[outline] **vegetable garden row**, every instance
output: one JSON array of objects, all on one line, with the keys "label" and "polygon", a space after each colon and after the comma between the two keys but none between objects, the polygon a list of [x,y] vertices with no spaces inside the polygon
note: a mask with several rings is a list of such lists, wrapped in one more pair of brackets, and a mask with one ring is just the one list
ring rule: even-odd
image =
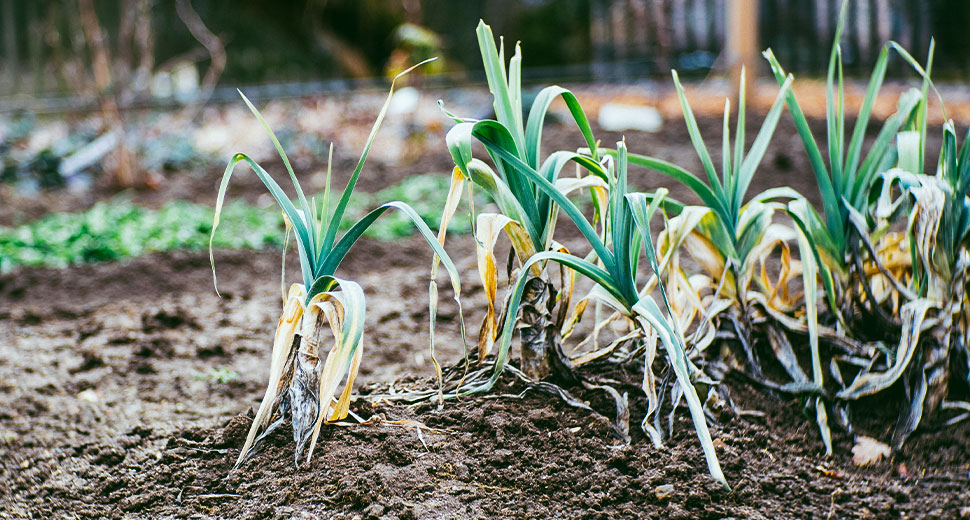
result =
[{"label": "vegetable garden row", "polygon": [[[392,208],[408,216],[435,253],[429,285],[431,357],[438,380],[435,389],[394,394],[393,400],[447,400],[489,392],[502,377],[514,377],[593,414],[609,415],[615,437],[629,443],[631,427],[639,427],[657,447],[670,437],[659,413],[663,400],[688,408],[712,478],[727,487],[707,424],[713,408],[731,400],[722,383],[727,373],[739,373],[774,394],[797,396],[814,419],[827,453],[832,453],[833,435],[851,434],[859,400],[886,395],[881,404],[900,407],[889,445],[897,451],[920,425],[931,418],[953,423],[970,416],[967,392],[970,331],[970,140],[960,140],[952,120],[937,129],[927,124],[928,105],[939,97],[931,80],[933,49],[922,64],[894,41],[882,47],[859,110],[850,112],[844,96],[839,24],[826,75],[826,135],[814,135],[792,89],[793,79],[768,49],[764,55],[778,84],[777,97],[750,146],[746,148],[743,75],[736,112],[725,102],[720,165],[713,162],[676,73],[672,73],[690,137],[704,170],[700,175],[652,156],[636,142],[597,142],[579,99],[563,87],[547,87],[525,108],[521,80],[522,55],[517,44],[510,58],[484,22],[477,31],[496,119],[476,120],[460,116],[460,107],[441,106],[454,123],[446,142],[456,165],[437,236],[411,207],[401,202],[384,203],[346,229],[341,223],[387,107],[385,103],[348,185],[339,196],[328,189],[318,197],[306,197],[280,143],[247,99],[279,151],[298,197],[295,202],[260,165],[241,153],[233,157],[221,182],[212,234],[215,238],[228,183],[237,163],[248,163],[279,204],[300,258],[301,282],[283,288],[284,307],[274,339],[266,391],[236,464],[246,461],[286,421],[292,422],[297,466],[310,459],[324,423],[342,421],[350,412],[354,380],[363,361],[365,301],[361,286],[335,274],[352,246],[377,219]],[[461,280],[444,246],[448,225],[464,196],[469,196],[479,274],[487,297],[487,315],[468,341],[474,344],[462,365],[442,368],[434,356],[438,269],[443,266],[461,310]],[[792,117],[818,185],[822,206],[817,208],[792,188],[777,188],[754,194],[748,192],[780,118]],[[907,62],[922,85],[905,92],[873,141],[864,139],[891,54]],[[640,425],[630,425],[629,397],[589,367],[637,363],[648,405]],[[542,130],[551,104],[563,100],[586,147],[542,153]],[[690,188],[703,205],[673,200],[664,188],[651,193],[631,192],[627,178],[637,167]],[[557,238],[557,224],[566,219],[583,238],[583,250],[567,249]],[[578,389],[600,393],[616,407],[598,411],[572,394]],[[513,247],[508,266],[500,265],[494,250],[504,235]],[[472,195],[488,194],[496,211],[477,211]],[[942,150],[926,150],[927,132],[943,132]],[[500,271],[510,273],[508,294],[499,292]],[[591,291],[577,292],[579,278],[593,283]],[[600,345],[600,330],[621,331]],[[592,332],[578,327],[594,313]],[[511,347],[517,335],[522,349],[516,357]]]}]

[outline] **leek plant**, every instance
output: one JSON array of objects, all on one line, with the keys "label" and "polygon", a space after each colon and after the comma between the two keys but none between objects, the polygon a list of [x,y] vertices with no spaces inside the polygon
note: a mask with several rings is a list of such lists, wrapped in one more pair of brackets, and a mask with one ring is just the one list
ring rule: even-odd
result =
[{"label": "leek plant", "polygon": [[[921,300],[927,300],[935,315],[919,328],[929,328],[929,348],[924,355],[923,364],[914,395],[920,396],[925,385],[925,404],[914,398],[910,416],[916,418],[916,408],[934,412],[942,405],[948,389],[951,351],[961,352],[964,360],[970,360],[970,228],[970,131],[964,136],[962,146],[958,147],[955,127],[951,119],[943,127],[943,146],[936,175],[930,178],[921,178],[920,183],[911,189],[916,211],[911,215],[910,224],[914,254],[914,283]],[[909,431],[900,431],[900,435],[907,435]]]},{"label": "leek plant", "polygon": [[[755,337],[766,337],[776,358],[792,379],[788,389],[816,395],[822,391],[823,373],[818,351],[818,326],[815,305],[815,269],[810,246],[798,240],[801,262],[792,262],[790,244],[799,238],[791,226],[776,221],[775,213],[784,213],[789,201],[800,201],[804,198],[789,187],[769,189],[748,199],[748,190],[781,116],[793,77],[786,77],[750,148],[745,152],[745,116],[744,75],[742,71],[736,131],[732,147],[730,131],[730,101],[726,99],[723,120],[721,172],[717,172],[676,72],[671,71],[691,141],[704,169],[706,180],[676,165],[648,156],[630,154],[630,162],[669,176],[694,192],[705,205],[688,206],[668,200],[665,209],[672,214],[658,240],[659,272],[664,276],[674,312],[683,330],[693,330],[686,340],[695,348],[703,350],[713,342],[719,330],[733,335],[741,346],[750,375],[761,383],[767,383],[756,346]],[[785,329],[800,333],[809,332],[812,355],[812,377],[806,375],[786,334]],[[820,396],[810,395],[827,452],[832,452],[827,415]],[[681,266],[680,249],[684,249],[705,273],[689,275]],[[792,294],[789,286],[801,274],[805,295]],[[781,259],[776,276],[768,276],[769,258]]]},{"label": "leek plant", "polygon": [[[649,220],[657,204],[648,205],[645,196],[627,193],[627,148],[620,142],[622,153],[615,170],[612,157],[600,157],[587,119],[575,95],[557,85],[540,90],[526,118],[523,122],[520,49],[518,45],[506,71],[503,44],[496,45],[490,28],[481,22],[477,32],[497,120],[476,121],[452,116],[458,122],[447,134],[447,144],[456,164],[452,194],[459,194],[465,180],[490,195],[501,212],[477,214],[475,236],[478,247],[479,272],[488,297],[488,311],[479,336],[479,357],[482,361],[498,340],[493,369],[481,369],[465,375],[450,395],[467,395],[490,390],[506,370],[514,331],[518,328],[522,349],[522,371],[514,371],[538,387],[549,391],[550,383],[534,383],[552,373],[561,380],[581,382],[586,388],[606,390],[617,403],[617,420],[613,423],[619,437],[629,441],[627,400],[607,385],[597,384],[574,372],[575,366],[562,350],[561,335],[570,304],[573,273],[564,278],[559,296],[547,272],[549,261],[591,279],[598,287],[585,299],[601,302],[623,314],[640,329],[639,338],[646,338],[643,387],[651,404],[642,425],[657,445],[663,443],[659,432],[648,420],[660,406],[654,369],[657,341],[661,340],[693,419],[712,476],[726,486],[706,423],[703,407],[692,382],[703,374],[688,360],[682,334],[671,318],[669,305],[665,314],[650,295],[637,289],[637,267],[640,248],[644,245],[654,267],[657,263],[649,236]],[[549,105],[561,96],[586,142],[585,152],[556,151],[541,160],[541,134]],[[507,234],[521,266],[500,321],[495,307],[497,276],[494,248],[500,233]],[[576,257],[554,240],[555,222],[561,210],[575,223],[593,250],[587,258]],[[578,189],[590,189],[596,211],[594,224],[589,222],[567,195]],[[483,144],[495,168],[471,156],[473,140]],[[561,388],[554,389],[569,404],[589,409]],[[577,178],[564,178],[559,175],[568,164],[577,165]],[[456,203],[447,204],[442,221],[452,216]]]},{"label": "leek plant", "polygon": [[[790,264],[790,255],[785,254],[783,266],[784,276],[775,282],[770,281],[762,269],[759,277],[757,267],[764,267],[768,255],[779,247],[785,248],[794,235],[789,228],[774,222],[774,214],[785,207],[777,200],[801,198],[791,188],[778,188],[765,191],[747,200],[747,192],[780,118],[791,79],[784,83],[751,148],[745,152],[745,104],[743,74],[735,140],[732,147],[730,129],[730,100],[725,103],[722,143],[723,159],[720,174],[713,162],[675,70],[672,74],[692,143],[705,171],[706,181],[679,166],[645,155],[630,154],[630,162],[668,176],[686,186],[700,198],[704,205],[688,206],[668,198],[663,206],[674,217],[668,220],[658,242],[661,270],[665,276],[668,291],[681,295],[672,302],[685,330],[698,320],[692,344],[702,350],[712,342],[715,330],[710,321],[732,308],[730,320],[735,323],[741,340],[752,371],[760,375],[761,369],[748,339],[752,323],[752,304],[780,312],[790,311],[798,303],[787,291],[788,280],[796,271]],[[703,277],[690,276],[680,267],[679,250],[683,247],[707,274]],[[702,295],[709,290],[711,295],[707,303],[702,303]],[[759,282],[759,287],[751,293],[751,282]]]},{"label": "leek plant", "polygon": [[[605,177],[559,178],[563,168],[571,162],[594,167],[590,170],[600,172],[595,166],[596,146],[589,123],[578,100],[570,91],[558,86],[546,87],[537,94],[525,121],[523,117],[523,97],[521,85],[521,50],[517,44],[506,70],[504,45],[501,41],[497,47],[490,27],[481,21],[476,31],[489,87],[494,99],[495,120],[473,120],[450,115],[457,123],[447,134],[446,141],[456,165],[452,193],[459,197],[466,180],[489,195],[498,206],[500,213],[480,213],[476,218],[475,233],[479,271],[488,301],[487,313],[480,330],[478,348],[479,360],[483,360],[490,352],[497,333],[496,302],[497,272],[494,248],[503,230],[521,263],[539,252],[565,249],[553,240],[558,210],[556,200],[538,187],[537,183],[514,166],[508,156],[536,171],[561,194],[584,188],[606,190]],[[542,261],[531,266],[527,293],[520,306],[510,308],[509,319],[515,321],[520,308],[521,369],[532,380],[543,380],[555,368],[559,375],[568,378],[570,370],[561,350],[560,331],[570,297],[568,283],[561,295],[557,292]],[[562,98],[591,151],[590,157],[558,150],[541,160],[542,131],[550,104],[558,98]],[[495,169],[472,155],[473,139],[486,144]],[[458,203],[447,205],[443,220],[449,219]],[[557,303],[561,309],[554,318]]]},{"label": "leek plant", "polygon": [[[284,291],[284,308],[274,336],[268,385],[236,464],[236,468],[255,453],[263,440],[289,417],[293,427],[296,465],[309,461],[323,422],[340,420],[348,416],[352,386],[361,362],[366,308],[363,289],[356,282],[337,277],[336,272],[350,249],[367,229],[389,209],[397,209],[411,220],[449,272],[456,300],[461,296],[457,270],[442,246],[439,239],[408,204],[395,201],[380,205],[358,221],[338,239],[338,230],[364,164],[393,94],[393,80],[390,92],[372,128],[357,166],[335,206],[331,206],[329,165],[325,191],[319,205],[314,198],[307,199],[280,143],[261,115],[244,95],[244,101],[269,134],[288,172],[298,198],[295,205],[268,172],[245,154],[237,153],[228,164],[220,184],[210,243],[210,259],[216,284],[212,244],[219,222],[227,187],[235,167],[241,162],[248,164],[264,184],[281,208],[287,225],[287,236],[294,234],[300,261],[302,280]],[[431,279],[431,314],[432,350],[435,309],[437,304],[435,282]]]},{"label": "leek plant", "polygon": [[[802,197],[789,203],[788,212],[814,251],[830,308],[846,332],[857,333],[859,326],[848,322],[858,314],[897,331],[899,327],[881,305],[900,285],[877,257],[864,258],[864,253],[875,252],[874,240],[883,237],[891,240],[894,236],[888,234],[890,222],[875,215],[873,202],[882,174],[896,165],[898,153],[892,142],[897,134],[916,115],[918,107],[924,102],[926,90],[910,89],[900,96],[896,112],[886,119],[867,153],[863,154],[863,145],[872,110],[885,77],[890,49],[894,49],[908,57],[900,46],[888,43],[882,48],[873,70],[851,135],[846,146],[845,103],[840,44],[848,2],[844,2],[829,60],[826,83],[827,166],[793,91],[787,92],[786,101],[817,181],[823,204],[822,216]],[[769,48],[764,54],[779,84],[789,80]],[[870,277],[862,263],[872,262],[880,269]],[[886,287],[884,291],[873,291],[874,287]]]},{"label": "leek plant", "polygon": [[910,211],[907,224],[912,266],[908,296],[900,308],[901,330],[898,346],[883,362],[873,363],[859,371],[851,383],[837,394],[841,399],[856,399],[883,391],[902,379],[906,389],[907,405],[903,407],[893,433],[893,447],[898,449],[924,418],[946,408],[970,411],[970,403],[944,401],[949,391],[952,353],[957,352],[966,360],[970,338],[970,216],[970,132],[959,147],[953,120],[944,124],[942,149],[935,176],[910,172],[917,169],[921,152],[919,131],[901,133],[900,163],[906,167],[888,171],[884,176],[887,185],[898,181],[904,193],[900,201]]},{"label": "leek plant", "polygon": [[[923,175],[928,97],[934,45],[932,41],[925,69],[895,41],[884,45],[873,69],[854,129],[846,148],[845,109],[840,42],[847,1],[843,6],[830,58],[826,81],[828,166],[825,162],[793,93],[789,93],[786,101],[816,177],[823,201],[823,217],[803,199],[790,201],[787,209],[799,232],[799,240],[807,243],[813,254],[830,309],[842,333],[854,336],[853,347],[834,357],[829,367],[833,378],[842,388],[834,395],[844,427],[851,428],[848,403],[887,389],[909,371],[912,375],[904,380],[908,405],[902,410],[893,434],[893,447],[897,450],[917,426],[923,414],[937,411],[946,392],[950,344],[962,334],[951,335],[950,327],[964,310],[959,260],[960,210],[966,196],[966,185],[960,185],[960,163],[952,130],[946,134],[940,174],[931,182]],[[894,50],[923,77],[922,89],[911,88],[900,96],[896,112],[885,121],[865,156],[862,144],[875,102],[885,76],[889,51]],[[909,197],[916,203],[905,232],[896,231],[908,205],[903,203]],[[764,53],[779,84],[785,73],[769,49]],[[940,298],[943,284],[955,284],[955,302]],[[953,218],[944,235],[937,235],[943,214]],[[934,345],[921,350],[921,333],[935,329],[928,341]],[[898,185],[905,195],[892,202],[892,193]],[[884,345],[898,343],[894,351]],[[932,309],[938,320],[927,317]]]},{"label": "leek plant", "polygon": [[650,233],[650,219],[663,200],[663,194],[651,197],[641,193],[629,193],[627,183],[628,155],[625,143],[618,143],[615,169],[612,157],[605,156],[596,160],[589,156],[573,158],[596,177],[608,179],[608,198],[602,209],[606,230],[602,237],[577,206],[545,175],[517,157],[498,142],[484,135],[479,138],[491,154],[531,182],[537,190],[550,198],[579,230],[593,251],[585,258],[562,251],[537,251],[524,261],[509,298],[506,317],[501,328],[495,360],[491,375],[468,379],[463,394],[487,391],[498,381],[506,366],[515,324],[513,314],[528,294],[532,266],[553,262],[566,267],[596,284],[587,298],[609,306],[634,323],[643,342],[644,369],[642,387],[648,399],[648,409],[641,426],[657,446],[663,443],[658,429],[650,425],[649,419],[659,408],[658,385],[654,370],[658,341],[662,344],[669,364],[676,378],[676,387],[686,401],[712,477],[727,488],[708,428],[703,405],[694,388],[694,382],[710,381],[688,357],[682,331],[674,318],[666,292],[661,283],[662,308],[650,293],[658,284],[649,284],[639,279],[637,269],[641,247],[655,274],[659,268]]}]

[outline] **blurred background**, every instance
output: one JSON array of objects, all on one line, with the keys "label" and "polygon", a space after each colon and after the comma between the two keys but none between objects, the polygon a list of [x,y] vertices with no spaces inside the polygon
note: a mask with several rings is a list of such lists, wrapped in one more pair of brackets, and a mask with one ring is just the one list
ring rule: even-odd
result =
[{"label": "blurred background", "polygon": [[[531,93],[547,83],[564,83],[577,92],[599,130],[666,134],[681,131],[680,110],[670,84],[671,67],[693,83],[688,92],[700,117],[717,117],[734,88],[741,64],[747,65],[753,110],[765,110],[778,91],[759,53],[770,46],[786,69],[796,72],[808,115],[824,118],[824,93],[818,81],[824,74],[842,0],[20,0],[0,0],[0,235],[0,271],[24,264],[73,263],[73,252],[49,261],[47,252],[12,260],[29,241],[23,227],[51,213],[87,211],[102,200],[120,200],[130,211],[157,210],[176,200],[211,206],[221,169],[234,152],[244,151],[263,161],[278,161],[267,137],[240,101],[239,88],[262,110],[297,166],[311,176],[324,170],[328,146],[336,144],[336,171],[351,170],[385,94],[389,77],[430,56],[439,59],[408,76],[394,103],[371,162],[383,177],[363,190],[375,193],[414,176],[435,173],[420,189],[434,194],[451,168],[442,139],[450,123],[435,101],[464,116],[489,117],[490,105],[474,30],[481,18],[509,43],[522,42],[524,82]],[[933,73],[955,119],[970,121],[970,37],[970,0],[850,0],[842,49],[850,102],[856,102],[884,41],[896,40],[922,62],[935,38]],[[892,113],[899,92],[919,81],[909,66],[893,55],[877,118]],[[258,206],[261,187],[243,180],[237,195]]]},{"label": "blurred background", "polygon": [[[205,86],[305,82],[304,91],[338,86],[325,80],[379,77],[425,57],[438,56],[441,61],[425,73],[446,74],[444,82],[476,80],[481,64],[473,29],[481,18],[509,40],[526,42],[527,68],[534,79],[607,80],[665,75],[670,68],[704,73],[725,64],[721,54],[730,46],[730,10],[755,8],[744,20],[745,31],[757,34],[758,48],[770,47],[791,71],[823,72],[842,0],[195,0],[0,0],[2,43],[1,95],[82,93],[97,87],[98,61],[103,57],[111,70],[103,73],[116,90],[122,84],[134,99],[172,96],[171,80],[184,90],[193,81]],[[936,38],[936,77],[966,79],[970,73],[970,42],[965,33],[970,16],[970,3],[965,0],[852,0],[843,52],[849,71],[860,72],[870,67],[885,40],[897,40],[915,56],[924,57],[931,37]]]}]

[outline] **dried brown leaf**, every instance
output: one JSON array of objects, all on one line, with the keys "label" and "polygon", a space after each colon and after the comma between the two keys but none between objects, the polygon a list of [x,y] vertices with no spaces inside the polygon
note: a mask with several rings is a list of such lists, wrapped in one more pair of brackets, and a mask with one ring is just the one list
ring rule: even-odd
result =
[{"label": "dried brown leaf", "polygon": [[864,436],[857,436],[855,445],[852,449],[853,457],[853,463],[859,466],[868,466],[876,464],[884,457],[888,458],[891,452],[888,445],[870,437]]}]

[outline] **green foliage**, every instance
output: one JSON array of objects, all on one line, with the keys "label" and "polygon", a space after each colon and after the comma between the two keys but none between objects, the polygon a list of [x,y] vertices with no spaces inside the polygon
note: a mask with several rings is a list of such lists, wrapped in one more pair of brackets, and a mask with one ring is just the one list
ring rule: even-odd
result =
[{"label": "green foliage", "polygon": [[[911,89],[900,96],[897,112],[886,120],[867,153],[863,154],[865,136],[875,102],[885,77],[890,49],[894,49],[906,58],[913,60],[900,46],[888,43],[884,46],[874,67],[851,136],[846,132],[844,83],[843,79],[841,40],[848,2],[844,1],[829,60],[826,83],[826,137],[828,165],[824,159],[793,91],[788,91],[786,101],[816,178],[823,203],[823,216],[801,201],[795,201],[789,208],[790,215],[817,251],[822,276],[831,304],[838,283],[843,279],[858,235],[869,230],[859,229],[852,216],[857,213],[872,222],[871,192],[880,175],[896,163],[898,153],[892,142],[897,133],[914,117],[918,108],[925,109],[926,83],[923,90]],[[779,85],[790,80],[769,48],[764,54]]]},{"label": "green foliage", "polygon": [[[627,175],[628,161],[625,143],[618,143],[615,169],[612,157],[600,157],[587,117],[574,94],[562,87],[552,86],[541,90],[524,120],[521,84],[521,51],[517,44],[506,69],[504,45],[496,43],[490,27],[480,22],[477,33],[489,87],[493,95],[496,120],[468,121],[455,117],[457,125],[448,132],[446,140],[453,159],[465,177],[495,200],[504,216],[523,230],[529,244],[509,234],[523,264],[507,304],[492,375],[485,380],[469,380],[465,393],[490,391],[506,367],[520,306],[532,266],[542,267],[548,262],[557,263],[596,283],[598,291],[595,298],[633,320],[642,331],[656,330],[686,400],[712,477],[726,487],[702,409],[691,379],[699,373],[687,358],[683,335],[674,320],[665,292],[662,311],[636,273],[641,248],[645,249],[652,268],[658,270],[648,223],[661,198],[648,206],[645,198],[628,193]],[[561,96],[588,147],[581,152],[556,151],[541,159],[542,130],[549,105]],[[592,251],[585,259],[559,250],[551,250],[556,219],[560,210],[578,229]],[[578,185],[594,194],[595,215],[604,222],[604,237],[566,195]],[[496,170],[472,156],[472,140],[483,144]],[[573,163],[589,174],[579,179],[559,178],[564,167]],[[645,381],[655,379],[650,361],[644,365]],[[644,420],[643,427],[659,445],[660,437]],[[595,197],[595,189],[605,189],[609,197],[603,202]],[[658,400],[652,385],[647,393],[652,404]],[[657,409],[652,405],[648,417]]]},{"label": "green foliage", "polygon": [[[646,284],[638,280],[637,263],[641,246],[654,273],[659,271],[648,222],[661,202],[662,195],[648,204],[646,195],[628,192],[627,176],[628,162],[626,147],[623,142],[617,143],[617,158],[616,169],[605,157],[604,163],[592,162],[597,178],[601,175],[609,179],[609,196],[605,217],[609,225],[608,237],[601,238],[575,205],[531,167],[497,146],[486,142],[486,147],[535,183],[536,187],[556,202],[580,231],[592,249],[596,262],[561,252],[539,251],[525,262],[511,295],[507,308],[516,309],[520,303],[528,276],[528,268],[534,263],[550,261],[562,264],[594,282],[602,290],[595,298],[634,320],[641,328],[654,330],[658,335],[688,406],[712,477],[724,486],[728,487],[719,465],[700,400],[693,385],[693,378],[700,374],[687,357],[683,334],[676,323],[663,285],[658,283],[663,301],[662,309],[648,292]],[[495,383],[506,362],[514,328],[514,320],[506,319],[502,331],[495,373],[486,384],[470,391],[488,390]],[[652,363],[644,364],[645,380],[654,379]],[[648,398],[655,402],[656,396],[648,392]],[[644,420],[643,427],[647,432],[652,433]]]},{"label": "green foliage", "polygon": [[[529,111],[527,119],[523,119],[523,100],[521,82],[521,53],[518,44],[506,70],[504,47],[502,43],[497,46],[490,27],[480,21],[477,33],[489,88],[494,97],[493,105],[497,120],[474,121],[452,116],[458,124],[447,133],[446,140],[453,159],[464,175],[497,202],[502,213],[518,223],[526,230],[536,251],[545,251],[550,245],[558,211],[551,197],[537,186],[536,182],[513,165],[503,154],[509,154],[514,161],[520,161],[541,172],[544,180],[555,183],[564,167],[572,161],[582,164],[590,159],[566,152],[554,152],[540,164],[542,133],[549,107],[556,98],[562,97],[591,152],[592,158],[596,158],[596,145],[587,117],[574,94],[559,86],[546,87],[538,94]],[[498,173],[482,163],[478,163],[484,168],[472,168],[472,139],[485,144]]]},{"label": "green foliage", "polygon": [[[55,213],[17,228],[0,228],[0,272],[8,272],[18,266],[37,266],[64,267],[74,264],[118,260],[148,253],[178,249],[203,250],[207,247],[213,212],[209,207],[184,201],[172,201],[157,210],[144,209],[124,199],[94,204],[89,210],[79,213]],[[276,212],[238,202],[226,206],[225,212],[231,223],[215,243],[216,247],[260,249],[269,246],[282,246],[283,217]]]},{"label": "green foliage", "polygon": [[[240,92],[247,105],[269,135],[286,168],[298,198],[298,204],[293,203],[272,176],[250,157],[241,153],[236,153],[227,166],[219,186],[210,243],[214,242],[229,182],[236,167],[240,162],[245,162],[261,180],[280,207],[286,217],[287,231],[292,227],[299,255],[303,285],[306,289],[305,302],[309,302],[318,294],[328,292],[340,283],[332,277],[349,250],[369,227],[389,209],[395,208],[409,218],[450,274],[456,297],[460,291],[457,271],[438,240],[424,222],[409,205],[398,200],[382,204],[352,225],[338,240],[337,233],[343,223],[349,203],[368,155],[392,98],[395,80],[424,63],[419,63],[395,77],[387,97],[371,130],[361,156],[335,207],[331,211],[331,172],[328,165],[324,194],[318,206],[315,199],[308,200],[279,140],[252,103]],[[212,267],[214,284],[217,288],[214,258],[210,244],[210,263]]]},{"label": "green foliage", "polygon": [[[91,262],[115,261],[148,253],[175,250],[201,251],[207,247],[213,216],[213,208],[185,201],[173,201],[156,210],[140,207],[125,199],[116,199],[98,203],[86,211],[75,213],[55,213],[15,228],[0,228],[0,272],[8,272],[20,266],[62,267]],[[283,247],[283,216],[277,209],[254,206],[241,201],[233,201],[224,208],[224,232],[216,236],[214,246],[220,249],[261,249],[269,247]],[[428,226],[437,230],[438,214],[447,195],[449,176],[441,174],[414,175],[374,194],[358,193],[348,209],[348,215],[354,219],[363,216],[366,208],[374,206],[378,200],[397,199],[412,205]],[[393,214],[377,222],[364,233],[366,237],[390,241],[414,235],[414,226],[407,217]],[[448,232],[467,233],[471,229],[469,222],[458,219],[451,222]],[[349,219],[342,228],[349,229]],[[486,202],[483,197],[476,204]]]}]

